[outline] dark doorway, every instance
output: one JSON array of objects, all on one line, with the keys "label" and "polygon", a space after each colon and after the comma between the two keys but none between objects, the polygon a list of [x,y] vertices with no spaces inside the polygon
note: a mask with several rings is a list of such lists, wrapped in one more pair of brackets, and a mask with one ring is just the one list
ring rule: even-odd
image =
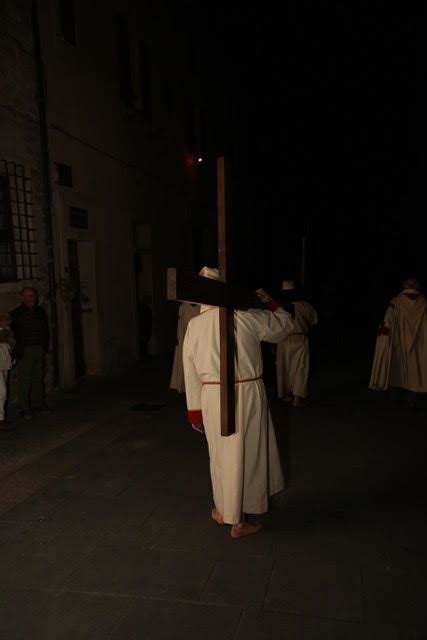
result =
[{"label": "dark doorway", "polygon": [[68,240],[69,275],[72,294],[71,299],[71,310],[74,351],[75,371],[76,379],[83,377],[86,373],[86,366],[84,350],[83,328],[81,302],[80,275],[78,252],[78,243],[74,240]]},{"label": "dark doorway", "polygon": [[140,359],[144,360],[150,356],[149,350],[149,346],[153,331],[154,320],[153,316],[152,283],[152,263],[151,240],[151,226],[146,223],[134,222],[134,263],[135,287],[139,351]]}]

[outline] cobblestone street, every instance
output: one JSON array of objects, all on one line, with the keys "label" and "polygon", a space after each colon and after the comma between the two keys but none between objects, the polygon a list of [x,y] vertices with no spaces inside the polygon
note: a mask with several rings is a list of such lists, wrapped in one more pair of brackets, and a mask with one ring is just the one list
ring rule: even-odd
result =
[{"label": "cobblestone street", "polygon": [[1,551],[0,623],[4,640],[107,640],[189,640],[263,640],[278,638],[293,640],[420,640],[427,637],[427,557],[425,542],[427,535],[425,494],[426,412],[392,405],[388,396],[368,391],[365,378],[337,368],[313,377],[311,401],[302,409],[290,409],[273,397],[271,406],[286,471],[288,491],[274,499],[272,512],[264,518],[263,532],[237,541],[209,518],[211,504],[207,449],[203,438],[186,426],[184,398],[167,389],[169,368],[153,359],[121,378],[90,380],[74,393],[59,393],[50,399],[55,414],[18,424],[18,431],[1,435],[0,539]]}]

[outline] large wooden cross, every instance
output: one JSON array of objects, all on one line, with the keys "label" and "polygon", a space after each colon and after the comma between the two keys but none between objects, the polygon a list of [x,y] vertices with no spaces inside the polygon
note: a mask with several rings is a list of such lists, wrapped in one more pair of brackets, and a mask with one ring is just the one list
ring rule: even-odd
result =
[{"label": "large wooden cross", "polygon": [[225,159],[221,156],[217,161],[217,193],[218,215],[218,265],[220,277],[220,281],[205,278],[197,275],[181,273],[174,268],[168,269],[167,294],[167,300],[184,301],[215,306],[219,306],[220,322],[220,391],[221,413],[221,435],[228,436],[235,432],[235,384],[234,361],[234,309],[245,309],[256,304],[254,294],[239,289],[233,285],[232,260],[232,230],[230,186],[230,175]]}]

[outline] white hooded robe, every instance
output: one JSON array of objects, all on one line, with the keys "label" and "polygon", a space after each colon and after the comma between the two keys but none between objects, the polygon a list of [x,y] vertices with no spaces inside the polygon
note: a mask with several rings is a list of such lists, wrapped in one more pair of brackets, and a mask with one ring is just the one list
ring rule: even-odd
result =
[{"label": "white hooded robe", "polygon": [[265,341],[274,343],[282,340],[293,328],[292,317],[274,302],[271,307],[275,312],[264,310],[235,311],[235,323],[236,355],[235,365],[236,389],[236,433],[226,437],[221,436],[220,419],[220,351],[219,308],[202,306],[200,315],[190,321],[184,341],[183,358],[189,423],[203,422],[209,449],[211,478],[215,505],[226,523],[235,524],[242,521],[243,513],[260,514],[268,511],[268,497],[284,489],[283,474],[273,425],[262,378],[262,358],[260,342]]},{"label": "white hooded robe", "polygon": [[427,393],[427,299],[415,289],[404,289],[399,295],[392,300],[386,312],[384,319],[379,326],[369,387],[372,389],[385,390],[391,387],[401,388],[418,393]]},{"label": "white hooded robe", "polygon": [[318,320],[317,314],[313,307],[307,302],[303,301],[294,301],[295,312],[294,329],[288,337],[277,345],[276,358],[277,386],[278,397],[280,398],[291,393],[304,399],[307,395],[309,367],[309,350],[308,333],[311,327],[317,324]]}]

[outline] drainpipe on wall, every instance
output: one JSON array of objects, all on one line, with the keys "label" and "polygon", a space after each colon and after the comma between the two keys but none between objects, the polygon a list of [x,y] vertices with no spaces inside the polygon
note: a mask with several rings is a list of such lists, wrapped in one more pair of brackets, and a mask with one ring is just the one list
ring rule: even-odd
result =
[{"label": "drainpipe on wall", "polygon": [[45,78],[41,47],[38,5],[37,0],[33,0],[32,7],[32,21],[38,100],[40,132],[41,159],[43,182],[43,203],[45,227],[47,254],[51,325],[52,331],[53,381],[54,387],[59,386],[58,332],[58,323],[55,272],[52,219],[53,215],[53,202],[48,133],[46,107]]}]

